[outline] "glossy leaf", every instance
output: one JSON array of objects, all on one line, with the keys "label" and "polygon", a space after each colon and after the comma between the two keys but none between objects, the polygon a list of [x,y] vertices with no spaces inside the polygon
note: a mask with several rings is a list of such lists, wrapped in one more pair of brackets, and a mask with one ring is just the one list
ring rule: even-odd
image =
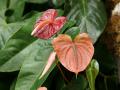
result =
[{"label": "glossy leaf", "polygon": [[17,22],[19,23],[15,23],[7,24],[4,20],[0,20],[0,49],[3,49],[6,43],[9,39],[10,38],[21,28],[22,23]]},{"label": "glossy leaf", "polygon": [[16,85],[15,90],[30,90],[35,83],[36,81],[40,76],[41,75],[44,68],[47,63],[48,57],[49,59],[50,54],[53,50],[51,44],[50,45],[51,41],[49,40],[37,40],[37,41],[30,45],[25,51],[26,52],[27,52],[29,48],[29,53],[27,57],[25,59],[24,63],[23,63],[19,74],[18,77]]},{"label": "glossy leaf", "polygon": [[82,71],[84,71],[90,62],[94,53],[94,48],[92,44],[91,40],[87,34],[85,33],[81,33],[83,34],[78,34],[72,42],[72,40],[70,36],[62,34],[60,35],[52,41],[53,46],[56,53],[59,59],[61,64],[67,69],[70,71],[75,73],[76,74],[77,74]]},{"label": "glossy leaf", "polygon": [[86,71],[86,74],[89,84],[91,90],[95,90],[95,80],[99,72],[99,65],[97,61],[93,59],[90,64]]},{"label": "glossy leaf", "polygon": [[[1,35],[2,36],[0,36],[2,40],[0,42],[1,47],[2,47],[0,51],[0,71],[3,72],[9,72],[19,70],[23,62],[27,56],[30,52],[29,51],[29,49],[27,49],[28,51],[24,50],[31,45],[34,40],[35,42],[35,38],[31,37],[30,33],[31,33],[34,22],[35,24],[36,18],[36,17],[40,15],[40,13],[37,14],[34,14],[32,17],[25,20],[24,21],[24,26],[23,24],[22,26],[22,28],[20,27],[23,22],[19,23],[11,24],[5,24],[6,27],[2,29],[0,29]],[[8,30],[6,29],[7,27],[8,29]],[[3,25],[0,27],[1,28]],[[10,26],[12,27],[9,27]]]},{"label": "glossy leaf", "polygon": [[[85,32],[89,34],[93,40],[95,42],[96,42],[98,38],[101,34],[105,28],[107,20],[105,8],[102,2],[100,1],[102,0],[65,0],[66,2],[65,9],[67,10],[64,12],[68,12],[67,16],[69,20],[76,20],[77,24],[78,27],[79,25],[80,31],[81,32]],[[69,6],[68,4],[69,2]]]},{"label": "glossy leaf", "polygon": [[36,22],[35,27],[32,33],[30,34],[32,35],[39,38],[44,39],[48,39],[58,32],[58,30],[59,32],[61,28],[62,28],[66,21],[66,17],[58,17],[57,18],[58,14],[57,10],[53,9],[47,9],[49,10],[45,11],[38,21]]}]

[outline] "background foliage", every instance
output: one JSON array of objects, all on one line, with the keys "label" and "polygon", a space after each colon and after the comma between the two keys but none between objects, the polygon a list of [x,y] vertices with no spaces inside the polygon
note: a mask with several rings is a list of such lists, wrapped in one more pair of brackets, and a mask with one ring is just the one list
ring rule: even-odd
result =
[{"label": "background foliage", "polygon": [[[99,38],[105,28],[107,21],[106,9],[103,1],[99,0],[60,0],[62,1],[56,0],[0,0],[0,90],[35,90],[41,85],[45,86],[50,90],[90,90],[88,89],[95,90],[109,90],[117,90],[118,86],[117,75],[116,77],[117,68],[116,63],[112,55],[109,53],[104,44]],[[93,59],[87,70],[83,72],[78,75],[77,80],[74,74],[69,72],[59,64],[68,80],[68,81],[65,80],[59,70],[55,63],[52,66],[45,76],[40,80],[39,78],[47,62],[49,55],[53,50],[51,43],[52,38],[48,40],[38,40],[30,35],[33,29],[36,20],[41,16],[42,12],[50,8],[54,8],[58,9],[59,15],[64,15],[68,17],[69,22],[65,24],[60,33],[66,33],[74,37],[77,34],[81,32],[87,32],[92,38],[95,44],[94,43],[95,48],[95,52],[94,57],[96,60]],[[99,75],[98,73],[99,70]],[[97,75],[97,80],[96,78]],[[95,83],[95,88],[94,86]]]}]

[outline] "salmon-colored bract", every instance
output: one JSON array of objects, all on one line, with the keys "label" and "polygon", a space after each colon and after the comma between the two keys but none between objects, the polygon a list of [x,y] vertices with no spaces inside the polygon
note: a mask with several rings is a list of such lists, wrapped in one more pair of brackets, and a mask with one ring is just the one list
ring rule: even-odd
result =
[{"label": "salmon-colored bract", "polygon": [[90,62],[94,53],[94,48],[91,40],[88,35],[89,34],[84,33],[77,35],[73,41],[70,36],[63,34],[60,35],[52,41],[53,46],[56,53],[59,59],[61,64],[67,69],[70,71],[75,73],[76,74],[77,74],[82,71],[84,71]]},{"label": "salmon-colored bract", "polygon": [[39,38],[43,39],[47,39],[51,37],[59,31],[60,31],[61,27],[62,28],[66,21],[66,17],[60,16],[62,17],[57,17],[58,14],[56,10],[54,9],[47,9],[49,10],[45,11],[38,21],[36,22],[35,27],[32,33],[30,34],[32,35]]},{"label": "salmon-colored bract", "polygon": [[52,52],[49,57],[45,67],[40,77],[40,79],[44,76],[51,66],[54,62],[55,61],[56,53],[54,52]]}]

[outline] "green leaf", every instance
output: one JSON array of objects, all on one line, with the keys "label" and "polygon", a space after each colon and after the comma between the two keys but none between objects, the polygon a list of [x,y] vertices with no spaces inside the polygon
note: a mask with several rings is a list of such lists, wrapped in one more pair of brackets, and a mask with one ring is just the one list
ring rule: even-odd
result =
[{"label": "green leaf", "polygon": [[[31,12],[31,13],[26,15],[24,18],[23,22],[13,23],[8,24],[12,27],[9,27],[5,22],[1,21],[2,23],[2,24],[0,23],[1,27],[0,25],[0,48],[1,46],[0,55],[0,71],[3,72],[9,72],[19,70],[23,62],[29,53],[29,48],[27,52],[25,49],[30,45],[37,39],[32,36],[31,35],[32,30],[34,26],[36,19],[41,16],[41,13]],[[22,24],[22,27],[20,27],[20,24]],[[10,28],[6,30],[5,30],[6,28]],[[58,12],[61,14],[60,12],[62,11]],[[24,49],[25,51],[24,53]],[[21,28],[18,28],[19,27]]]},{"label": "green leaf", "polygon": [[8,24],[3,20],[0,20],[0,49],[3,49],[4,48],[6,43],[9,39],[10,38],[21,28],[22,23],[16,22],[18,23],[14,23]]},{"label": "green leaf", "polygon": [[6,7],[7,3],[8,0],[0,0],[0,18],[6,19],[5,18],[4,14],[5,16],[5,13],[7,6]]},{"label": "green leaf", "polygon": [[67,21],[63,27],[58,34],[63,34],[70,28],[75,25],[75,21]]},{"label": "green leaf", "polygon": [[83,75],[79,75],[76,79],[76,77],[72,78],[74,79],[72,80],[71,81],[67,86],[62,89],[63,90],[86,90],[87,86],[87,81]]},{"label": "green leaf", "polygon": [[[85,32],[89,34],[93,40],[95,42],[96,42],[98,38],[101,34],[105,28],[107,20],[105,8],[102,2],[100,1],[102,0],[66,0],[66,2],[65,9],[69,9],[65,11],[68,12],[69,12],[67,16],[69,20],[76,20],[77,24],[78,27],[79,25],[80,31],[81,32]],[[69,5],[66,4],[70,3],[69,4]]]},{"label": "green leaf", "polygon": [[21,18],[23,14],[25,4],[25,0],[10,0],[9,7],[8,6],[9,10],[12,10],[13,11],[12,15],[8,17],[8,22],[14,22],[20,20],[21,20]]},{"label": "green leaf", "polygon": [[35,3],[41,3],[39,4],[47,2],[49,0],[25,0],[26,2]]},{"label": "green leaf", "polygon": [[65,2],[65,0],[52,0],[52,3],[56,6],[60,6],[64,4]]},{"label": "green leaf", "polygon": [[97,61],[93,59],[90,64],[86,70],[86,74],[89,84],[91,90],[95,90],[95,80],[99,72],[99,65]]},{"label": "green leaf", "polygon": [[21,18],[23,14],[25,2],[25,0],[0,0],[0,18],[4,19],[4,21],[6,21],[10,23],[11,22],[13,22],[21,20]]},{"label": "green leaf", "polygon": [[[33,41],[37,40],[30,35],[30,34],[32,31],[33,26],[36,20],[36,17],[41,15],[40,14],[40,13],[33,15],[31,18],[27,19],[20,23],[20,24],[24,22],[24,26],[23,24],[21,29],[17,27],[20,25],[16,25],[16,22],[13,28],[13,25],[12,23],[12,25],[10,24],[12,27],[12,28],[11,28],[7,26],[4,28],[8,28],[6,27],[10,28],[8,30],[2,29],[1,30],[1,34],[0,32],[1,36],[0,44],[2,47],[2,49],[0,51],[0,71],[3,72],[9,72],[19,70],[23,62],[24,61],[27,54],[30,53],[28,48],[28,51],[25,50],[30,44],[31,45]],[[1,25],[0,29],[2,27]],[[24,49],[25,51],[24,53]]]},{"label": "green leaf", "polygon": [[73,40],[76,36],[77,35],[81,32],[80,31],[79,27],[73,27],[71,28],[64,33],[70,35]]},{"label": "green leaf", "polygon": [[[37,18],[41,16],[41,13],[31,12],[30,13],[24,16],[24,18],[23,22],[14,23],[10,23],[9,26],[3,21],[5,20],[1,21],[3,23],[1,24],[0,22],[0,48],[1,46],[0,55],[0,71],[3,72],[10,72],[14,71],[19,70],[23,62],[27,56],[30,52],[28,48],[27,50],[29,51],[24,50],[27,48],[37,39],[32,36],[31,35],[32,30],[34,25]],[[59,14],[60,14],[63,12],[59,10]],[[6,30],[5,30],[6,28],[10,28]],[[20,24],[22,24],[22,28],[21,26]]]},{"label": "green leaf", "polygon": [[30,90],[38,78],[42,72],[46,64],[50,54],[53,50],[52,46],[51,45],[51,40],[37,40],[37,41],[30,45],[26,50],[26,53],[29,49],[29,53],[25,59],[26,59],[23,64],[21,68],[20,73],[19,73],[16,85],[15,90]]}]

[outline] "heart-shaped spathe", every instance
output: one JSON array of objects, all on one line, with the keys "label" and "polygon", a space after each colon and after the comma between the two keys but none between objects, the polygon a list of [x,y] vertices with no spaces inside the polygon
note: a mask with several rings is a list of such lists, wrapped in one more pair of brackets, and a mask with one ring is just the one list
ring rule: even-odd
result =
[{"label": "heart-shaped spathe", "polygon": [[59,59],[61,64],[67,69],[70,71],[76,73],[74,74],[78,74],[80,72],[85,70],[90,62],[93,56],[94,52],[94,48],[91,40],[89,36],[87,35],[89,34],[84,33],[77,35],[73,41],[70,36],[63,34],[62,34],[55,38],[54,39],[52,42],[52,44],[57,55]]},{"label": "heart-shaped spathe", "polygon": [[62,16],[61,17],[57,17],[58,13],[55,9],[47,9],[49,10],[45,11],[38,21],[36,22],[35,27],[32,33],[30,34],[32,35],[39,38],[44,39],[48,39],[58,32],[58,30],[59,32],[61,28],[62,28],[66,21],[66,17]]}]

